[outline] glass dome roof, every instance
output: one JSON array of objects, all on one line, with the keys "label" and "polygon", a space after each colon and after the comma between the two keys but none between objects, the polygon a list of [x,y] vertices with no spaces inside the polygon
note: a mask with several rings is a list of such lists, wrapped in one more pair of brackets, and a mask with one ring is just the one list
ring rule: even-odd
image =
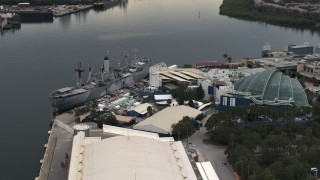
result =
[{"label": "glass dome roof", "polygon": [[260,73],[254,74],[241,79],[234,84],[235,90],[239,92],[250,92],[252,97],[254,97],[258,100],[274,102],[278,101],[281,102],[288,102],[291,104],[298,106],[309,106],[308,102],[307,97],[303,88],[299,81],[295,79],[283,74],[278,70],[267,70]]}]

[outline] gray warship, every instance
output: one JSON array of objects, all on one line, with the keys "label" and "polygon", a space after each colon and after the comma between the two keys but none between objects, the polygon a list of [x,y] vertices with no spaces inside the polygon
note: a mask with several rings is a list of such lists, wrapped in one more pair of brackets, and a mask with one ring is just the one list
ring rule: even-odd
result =
[{"label": "gray warship", "polygon": [[100,98],[104,96],[109,92],[110,93],[125,87],[132,87],[134,83],[140,81],[148,76],[149,72],[149,68],[152,64],[151,58],[144,58],[136,59],[135,50],[130,53],[126,51],[123,55],[124,62],[121,66],[119,61],[117,69],[110,66],[110,57],[108,52],[107,55],[104,59],[103,65],[100,69],[98,73],[93,74],[93,68],[89,67],[89,72],[87,81],[84,84],[82,81],[82,75],[85,71],[82,67],[79,61],[75,69],[76,75],[76,85],[72,87],[66,87],[53,91],[49,96],[53,110],[53,114],[58,114],[72,109],[75,107],[80,106],[90,101]]}]

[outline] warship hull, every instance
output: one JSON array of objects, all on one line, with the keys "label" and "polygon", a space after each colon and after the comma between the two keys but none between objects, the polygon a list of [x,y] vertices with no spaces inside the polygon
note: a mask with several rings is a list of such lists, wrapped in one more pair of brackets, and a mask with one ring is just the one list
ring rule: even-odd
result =
[{"label": "warship hull", "polygon": [[124,87],[129,87],[133,86],[135,82],[138,82],[147,77],[149,73],[149,69],[150,65],[149,65],[145,67],[140,71],[120,78],[119,78],[113,81],[107,82],[105,86],[98,87],[91,89],[90,89],[85,92],[71,97],[57,98],[50,98],[52,107],[53,107],[54,114],[58,114],[72,109],[75,107],[83,105],[88,102],[102,97],[106,95],[107,92],[113,92],[117,90],[121,89]]}]

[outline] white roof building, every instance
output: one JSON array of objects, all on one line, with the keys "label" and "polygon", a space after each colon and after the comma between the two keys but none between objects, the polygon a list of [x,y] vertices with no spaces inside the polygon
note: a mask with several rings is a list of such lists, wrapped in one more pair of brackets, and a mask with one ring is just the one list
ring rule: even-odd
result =
[{"label": "white roof building", "polygon": [[141,115],[143,115],[147,114],[148,110],[147,112],[147,108],[150,106],[152,107],[154,106],[148,103],[142,103],[144,104],[140,104],[136,106],[129,110],[130,111],[134,111]]},{"label": "white roof building", "polygon": [[159,138],[158,134],[110,126],[104,126],[104,132],[113,133],[119,135],[110,138],[102,139],[89,137],[85,137],[83,132],[79,132],[74,138],[73,142],[69,173],[68,180],[76,180],[80,179],[87,180],[102,180],[106,179],[111,180],[127,180],[131,179],[146,180],[197,180],[197,177],[181,142],[174,142],[172,138]]},{"label": "white roof building", "polygon": [[171,94],[157,94],[159,95],[154,95],[154,96],[155,101],[165,101],[169,99],[171,99],[172,101],[173,98]]},{"label": "white roof building", "polygon": [[176,106],[168,107],[148,118],[134,126],[133,125],[133,129],[141,130],[163,134],[170,134],[172,131],[171,125],[178,123],[184,116],[188,116],[192,118],[194,118],[200,114],[202,113],[202,112],[196,109],[192,108],[191,107],[182,105],[183,106]]}]

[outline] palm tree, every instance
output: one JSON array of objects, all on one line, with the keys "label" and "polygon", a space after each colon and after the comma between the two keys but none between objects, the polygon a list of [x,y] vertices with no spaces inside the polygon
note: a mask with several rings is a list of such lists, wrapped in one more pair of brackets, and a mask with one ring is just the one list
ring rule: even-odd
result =
[{"label": "palm tree", "polygon": [[152,116],[152,107],[150,106],[147,107],[147,111],[150,117],[151,114]]},{"label": "palm tree", "polygon": [[223,56],[225,63],[226,61],[228,57],[229,56],[225,53],[224,52]]},{"label": "palm tree", "polygon": [[231,57],[227,57],[227,60],[230,64],[232,60],[232,58]]}]

